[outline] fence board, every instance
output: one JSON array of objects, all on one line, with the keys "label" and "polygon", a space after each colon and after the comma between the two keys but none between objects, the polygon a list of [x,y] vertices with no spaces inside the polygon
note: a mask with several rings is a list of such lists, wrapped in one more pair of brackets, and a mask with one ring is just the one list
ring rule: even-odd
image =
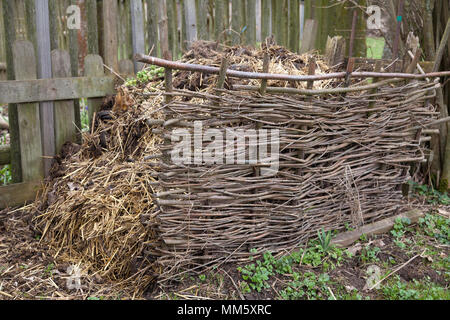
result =
[{"label": "fence board", "polygon": [[[17,104],[20,142],[21,163],[22,177],[23,181],[33,181],[41,179],[44,173],[43,161],[42,157],[43,153],[41,141],[41,135],[39,103],[30,103],[26,104]],[[13,44],[14,66],[15,79],[26,80],[36,79],[36,62],[33,45],[28,41],[18,40]]]},{"label": "fence board", "polygon": [[90,98],[103,97],[106,95],[114,93],[114,82],[113,78],[104,76],[98,77],[91,77],[66,78],[54,79],[41,79],[29,81],[0,81],[0,103],[18,103],[39,102],[53,100],[51,101],[85,98]]},{"label": "fence board", "polygon": [[254,0],[247,0],[246,3],[247,4],[246,11],[247,19],[246,17],[247,23],[247,28],[245,32],[246,38],[246,44],[253,46],[257,45],[256,44],[256,1]]},{"label": "fence board", "polygon": [[[8,104],[8,114],[11,151],[11,174],[13,183],[22,181],[21,170],[20,147],[17,108],[17,104]],[[12,1],[3,0],[2,4],[3,12],[3,17],[5,36],[5,46],[7,69],[7,80],[14,80],[14,68],[13,66],[14,62],[12,52],[13,44],[16,38],[14,16],[14,7]]]},{"label": "fence board", "polygon": [[299,48],[300,34],[300,28],[299,5],[299,0],[291,0],[289,3],[289,33],[288,46],[290,50],[294,52],[298,52]]},{"label": "fence board", "polygon": [[318,29],[318,24],[316,20],[308,19],[305,22],[304,31],[302,40],[301,44],[300,53],[304,53],[312,50],[315,49],[315,46]]},{"label": "fence board", "polygon": [[[131,6],[130,10],[131,12],[132,32],[132,36],[133,56],[138,53],[145,53],[144,27],[142,0],[131,0]],[[135,73],[143,69],[143,64],[138,62],[134,59],[134,69]]]},{"label": "fence board", "polygon": [[134,76],[134,65],[132,60],[128,59],[124,59],[124,60],[119,61],[119,73],[125,78]]},{"label": "fence board", "polygon": [[[208,13],[207,15],[208,10],[207,8],[208,4],[208,0],[196,0],[196,3],[195,8],[192,8],[190,4],[188,8],[192,11],[195,9],[195,13],[197,30],[197,39],[205,40],[209,40],[208,31],[207,20],[208,22]],[[187,23],[189,23],[188,21],[187,19]]]},{"label": "fence board", "polygon": [[[98,55],[87,55],[85,59],[85,76],[90,77],[99,77],[104,76],[104,71],[103,62],[102,58]],[[103,98],[92,98],[87,100],[88,111],[89,123],[91,126],[92,122],[94,113],[98,112],[99,109],[103,102]]]},{"label": "fence board", "polygon": [[[189,48],[191,42],[197,40],[197,38],[202,39],[207,39],[207,35],[206,22],[207,16],[203,13],[197,17],[196,12],[196,7],[195,0],[185,0],[185,19],[186,25],[185,25],[187,41],[187,47]],[[205,2],[202,0],[198,2]]]},{"label": "fence board", "polygon": [[114,70],[118,72],[118,41],[117,28],[118,12],[117,1],[103,1],[103,37],[104,59],[105,64]]},{"label": "fence board", "polygon": [[233,45],[237,45],[240,44],[241,40],[241,32],[243,25],[243,13],[241,9],[241,0],[232,0],[232,22],[231,20],[232,37],[231,35]]},{"label": "fence board", "polygon": [[[38,70],[37,74],[39,79],[51,78],[52,74],[51,69],[50,42],[49,11],[48,0],[35,0],[36,16],[36,34],[38,51],[37,52],[37,62]],[[55,154],[54,118],[54,106],[52,102],[40,102],[40,114],[42,143],[42,152],[44,156],[44,171],[46,177],[48,175],[51,167],[52,158]]]},{"label": "fence board", "polygon": [[34,182],[30,182],[18,183],[14,184],[5,186],[0,186],[0,209],[6,208],[10,207],[21,206],[29,202],[34,200],[39,189],[42,183],[33,181]]},{"label": "fence board", "polygon": [[[73,100],[65,100],[54,102],[55,109],[54,112],[55,140],[55,148],[57,153],[59,153],[63,144],[68,141],[74,142],[76,139],[75,114],[74,109],[74,104]],[[71,77],[71,71],[70,56],[68,52],[61,50],[53,50],[51,54],[53,78]]]},{"label": "fence board", "polygon": [[97,0],[86,0],[86,5],[87,27],[87,36],[88,50],[88,54],[99,54],[98,26],[97,17]]},{"label": "fence board", "polygon": [[263,41],[268,37],[270,36],[271,32],[271,1],[269,0],[261,0],[261,41]]}]

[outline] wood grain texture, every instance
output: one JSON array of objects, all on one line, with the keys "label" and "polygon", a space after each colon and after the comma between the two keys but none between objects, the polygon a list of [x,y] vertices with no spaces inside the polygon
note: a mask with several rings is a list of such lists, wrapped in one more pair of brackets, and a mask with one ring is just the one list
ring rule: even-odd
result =
[{"label": "wood grain texture", "polygon": [[[104,71],[103,62],[102,58],[98,55],[87,55],[85,59],[85,76],[90,77],[100,77],[104,76]],[[89,123],[91,126],[92,122],[94,113],[98,112],[99,109],[102,104],[103,98],[92,98],[87,100],[88,110]]]},{"label": "wood grain texture", "polygon": [[[144,27],[143,12],[142,0],[131,0],[131,9],[130,7],[131,12],[132,32],[132,36],[133,56],[138,53],[145,53]],[[134,72],[137,73],[142,69],[144,65],[134,60]]]},{"label": "wood grain texture", "polygon": [[0,103],[22,103],[33,102],[66,100],[70,99],[103,97],[114,92],[114,78],[105,75],[97,77],[88,77],[49,79],[44,79],[20,81],[21,80],[11,81],[0,81]]},{"label": "wood grain texture", "polygon": [[41,182],[37,181],[32,181],[30,182],[18,183],[5,186],[0,186],[0,209],[8,208],[17,206],[21,206],[25,204],[34,200],[38,191],[42,184]]},{"label": "wood grain texture", "polygon": [[[18,112],[18,118],[20,142],[21,164],[22,177],[23,181],[35,181],[43,178],[44,174],[43,160],[42,156],[43,154],[41,136],[41,123],[38,103],[30,103],[26,104],[18,104],[17,108]],[[30,41],[17,40],[13,46],[15,79],[29,80],[36,79],[36,62],[33,45]]]},{"label": "wood grain texture", "polygon": [[103,12],[103,37],[104,59],[104,63],[108,66],[116,71],[118,70],[118,37],[117,32],[118,10],[117,1],[103,1],[102,14]]},{"label": "wood grain texture", "polygon": [[10,150],[10,146],[8,145],[3,145],[1,146],[0,147],[0,165],[3,165],[10,164],[11,160]]},{"label": "wood grain texture", "polygon": [[[55,109],[54,112],[55,140],[55,144],[56,153],[59,153],[63,144],[68,141],[72,142],[76,142],[76,134],[77,132],[75,124],[74,100],[63,100],[54,102]],[[66,51],[60,50],[53,50],[51,54],[53,78],[63,78],[71,76],[70,54]]]},{"label": "wood grain texture", "polygon": [[[43,79],[52,78],[50,47],[51,49],[50,38],[50,33],[49,10],[48,0],[35,0],[36,16],[36,25],[37,51],[36,55],[37,59],[37,71],[38,78]],[[52,162],[52,158],[55,154],[54,116],[54,107],[53,102],[48,101],[40,103],[40,114],[42,143],[42,153],[44,157],[44,170],[45,176],[48,176]]]}]

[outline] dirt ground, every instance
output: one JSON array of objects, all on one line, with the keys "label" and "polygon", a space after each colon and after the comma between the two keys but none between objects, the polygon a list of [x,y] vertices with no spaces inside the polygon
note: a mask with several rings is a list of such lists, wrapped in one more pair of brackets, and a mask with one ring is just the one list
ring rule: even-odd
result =
[{"label": "dirt ground", "polygon": [[[35,299],[50,299],[54,300],[75,299],[99,300],[132,299],[320,299],[378,299],[427,298],[448,299],[448,293],[450,268],[448,262],[449,246],[421,233],[418,225],[409,226],[401,240],[408,244],[405,249],[398,246],[398,238],[389,233],[359,241],[348,249],[355,254],[351,257],[343,254],[343,250],[337,252],[338,259],[334,259],[332,254],[321,256],[319,265],[306,261],[308,254],[317,252],[312,249],[302,256],[300,263],[291,263],[289,271],[284,273],[273,272],[264,283],[267,285],[261,290],[244,290],[243,272],[238,270],[237,265],[225,265],[216,270],[204,274],[185,276],[171,283],[165,283],[160,286],[152,285],[141,295],[136,295],[134,288],[127,287],[118,281],[114,283],[103,279],[95,274],[85,274],[81,267],[80,287],[74,288],[73,267],[53,258],[54,252],[39,241],[39,234],[34,233],[29,216],[21,210],[5,210],[0,212],[0,299],[12,300]],[[370,274],[369,269],[378,266],[382,271],[380,280],[384,278],[382,289],[368,290],[367,285]],[[298,290],[292,290],[296,273],[305,277]],[[421,295],[424,286],[439,289],[430,295]],[[324,281],[320,280],[325,273],[327,277]],[[305,280],[311,280],[310,285]]]}]

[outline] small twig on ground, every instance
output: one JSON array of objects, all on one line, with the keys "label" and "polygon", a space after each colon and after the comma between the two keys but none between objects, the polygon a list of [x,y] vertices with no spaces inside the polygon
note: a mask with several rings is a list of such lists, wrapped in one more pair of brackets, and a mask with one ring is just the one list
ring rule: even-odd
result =
[{"label": "small twig on ground", "polygon": [[241,300],[245,300],[245,299],[241,292],[239,288],[231,276],[224,270],[222,270],[230,279],[232,283],[237,291],[241,299]]},{"label": "small twig on ground", "polygon": [[337,300],[334,294],[329,286],[327,286],[327,288],[329,291],[334,300]]},{"label": "small twig on ground", "polygon": [[413,257],[409,260],[397,268],[392,272],[383,278],[381,279],[373,285],[368,289],[369,291],[376,287],[383,281],[392,275],[400,270],[416,258],[423,255],[425,253],[426,249],[420,254],[418,254]]}]

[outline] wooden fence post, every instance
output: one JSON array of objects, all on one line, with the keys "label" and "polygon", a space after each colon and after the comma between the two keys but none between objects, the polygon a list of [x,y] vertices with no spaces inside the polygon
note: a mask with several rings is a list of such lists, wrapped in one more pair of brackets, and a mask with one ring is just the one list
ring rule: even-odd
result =
[{"label": "wooden fence post", "polygon": [[[55,101],[54,104],[55,107],[54,114],[55,136],[56,152],[59,153],[63,144],[68,141],[72,142],[76,141],[76,126],[73,100],[68,100],[64,101]],[[68,52],[57,49],[52,51],[51,55],[52,63],[52,70],[53,78],[64,78],[71,77],[71,71],[70,56]]]},{"label": "wooden fence post", "polygon": [[[116,0],[112,1],[103,1],[102,15],[103,19],[103,39],[104,59],[104,63],[115,71],[118,72],[118,49],[117,26],[118,13],[117,10],[117,1]],[[142,11],[142,5],[141,8]]]},{"label": "wooden fence post", "polygon": [[[50,42],[49,13],[48,0],[35,0],[36,14],[36,33],[38,52],[37,51],[38,78],[43,79],[52,78],[50,48]],[[53,102],[40,102],[40,109],[41,130],[42,140],[42,150],[44,157],[44,168],[45,176],[48,176],[55,153],[54,119],[54,107]]]},{"label": "wooden fence post", "polygon": [[[17,104],[18,119],[20,140],[21,166],[22,178],[24,182],[40,180],[44,175],[42,144],[41,143],[41,125],[39,107],[39,103]],[[14,72],[16,80],[34,80],[37,78],[36,69],[36,60],[33,45],[30,41],[19,40],[14,43],[12,50],[14,58]]]},{"label": "wooden fence post", "polygon": [[[132,34],[133,52],[133,56],[138,53],[146,54],[145,49],[144,30],[143,13],[142,0],[131,0],[131,8]],[[134,69],[135,73],[139,72],[143,68],[144,64],[137,62],[133,58],[134,64]]]},{"label": "wooden fence post", "polygon": [[[103,62],[102,58],[98,55],[90,55],[92,54],[86,56],[84,61],[85,69],[84,67],[85,73],[84,71],[86,77],[91,77],[104,76],[104,71]],[[87,99],[88,113],[89,125],[92,126],[93,117],[94,113],[98,112],[98,111],[101,106],[103,102],[103,98],[90,98],[92,99]]]}]

